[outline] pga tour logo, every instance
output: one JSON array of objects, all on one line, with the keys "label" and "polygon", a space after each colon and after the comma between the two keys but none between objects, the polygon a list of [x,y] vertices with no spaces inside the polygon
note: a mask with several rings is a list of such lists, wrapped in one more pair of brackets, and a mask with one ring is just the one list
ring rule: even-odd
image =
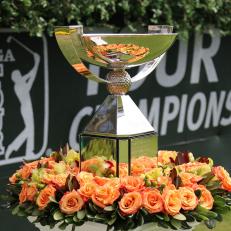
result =
[{"label": "pga tour logo", "polygon": [[29,38],[27,34],[18,36],[17,34],[10,31],[0,31],[0,165],[4,165],[12,163],[20,162],[24,160],[31,160],[39,158],[45,151],[47,146],[48,136],[49,99],[48,65],[47,42],[45,36],[41,39],[37,38]]}]

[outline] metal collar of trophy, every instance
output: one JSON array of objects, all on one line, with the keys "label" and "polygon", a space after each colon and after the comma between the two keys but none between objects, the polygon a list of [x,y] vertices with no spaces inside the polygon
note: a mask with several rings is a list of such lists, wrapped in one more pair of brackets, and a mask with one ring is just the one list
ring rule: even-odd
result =
[{"label": "metal collar of trophy", "polygon": [[[165,53],[171,46],[175,39],[177,34],[172,32],[173,27],[164,25],[153,25],[148,27],[148,33],[138,34],[83,34],[83,26],[69,26],[57,27],[55,30],[56,39],[61,50],[67,60],[78,73],[91,80],[101,83],[105,83],[110,95],[108,95],[91,120],[80,135],[80,144],[81,170],[84,162],[99,157],[115,163],[115,175],[119,176],[121,165],[126,163],[128,167],[128,174],[131,174],[131,166],[132,160],[141,156],[156,156],[158,147],[158,138],[155,130],[132,100],[126,93],[130,90],[130,85],[146,77],[154,70],[161,60]],[[110,70],[105,79],[92,73],[86,66],[90,63]],[[125,70],[143,65],[138,74],[132,77]]]}]

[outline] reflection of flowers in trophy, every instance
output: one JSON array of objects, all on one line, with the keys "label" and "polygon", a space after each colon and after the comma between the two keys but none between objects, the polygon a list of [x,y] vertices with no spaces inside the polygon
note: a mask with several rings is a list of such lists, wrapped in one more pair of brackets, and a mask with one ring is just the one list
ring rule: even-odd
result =
[{"label": "reflection of flowers in trophy", "polygon": [[29,156],[34,150],[34,116],[32,103],[30,93],[32,87],[37,74],[40,61],[40,56],[19,41],[13,37],[9,36],[7,40],[9,42],[13,41],[22,47],[32,55],[34,59],[34,64],[31,70],[27,73],[23,75],[18,69],[14,70],[11,75],[11,78],[14,84],[14,91],[19,101],[20,105],[20,110],[21,114],[25,127],[21,132],[8,146],[5,155],[5,159],[7,159],[11,156],[13,152],[18,150],[22,146],[25,141],[26,144],[25,156]]}]

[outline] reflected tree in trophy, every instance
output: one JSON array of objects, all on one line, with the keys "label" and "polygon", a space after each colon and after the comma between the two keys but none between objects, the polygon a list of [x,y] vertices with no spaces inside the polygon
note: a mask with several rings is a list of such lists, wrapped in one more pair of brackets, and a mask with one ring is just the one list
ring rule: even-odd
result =
[{"label": "reflected tree in trophy", "polygon": [[[129,96],[125,94],[129,91],[132,84],[148,76],[154,70],[161,60],[165,53],[171,46],[175,39],[177,34],[172,33],[172,26],[153,26],[148,27],[148,33],[138,34],[83,34],[83,26],[72,26],[56,27],[55,34],[59,46],[65,57],[75,70],[86,78],[105,84],[110,94],[108,95],[91,120],[80,135],[81,170],[94,172],[97,175],[107,176],[124,174],[123,166],[127,165],[127,171],[125,174],[132,174],[132,162],[138,158],[145,156],[153,157],[156,156],[158,147],[158,138],[155,130]],[[105,78],[96,75],[87,68],[88,64],[92,64],[109,70]],[[143,65],[143,67],[137,75],[131,77],[126,70]],[[105,168],[100,165],[101,161],[112,167]]]}]

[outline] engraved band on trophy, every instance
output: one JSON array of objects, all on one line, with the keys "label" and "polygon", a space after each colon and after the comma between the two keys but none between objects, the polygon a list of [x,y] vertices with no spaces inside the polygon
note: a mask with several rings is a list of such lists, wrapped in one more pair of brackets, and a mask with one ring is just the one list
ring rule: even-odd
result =
[{"label": "engraved band on trophy", "polygon": [[[111,161],[115,161],[116,165],[115,173],[118,177],[120,173],[120,164],[124,163],[128,163],[128,174],[131,173],[131,160],[142,155],[149,156],[155,156],[157,152],[158,146],[157,134],[155,130],[132,100],[126,93],[129,91],[131,84],[148,76],[154,70],[161,60],[165,53],[171,46],[175,39],[177,34],[172,32],[173,27],[164,25],[160,26],[151,25],[148,29],[148,33],[138,34],[83,34],[83,26],[70,26],[56,27],[55,34],[59,46],[66,59],[78,73],[91,80],[101,83],[105,83],[110,95],[108,95],[93,117],[80,135],[80,144],[81,170],[84,170],[84,161],[90,161],[94,157],[102,157],[106,160]],[[87,64],[92,64],[109,70],[105,78],[96,75],[87,68]],[[137,75],[131,77],[126,70],[143,65],[143,67]]]}]

